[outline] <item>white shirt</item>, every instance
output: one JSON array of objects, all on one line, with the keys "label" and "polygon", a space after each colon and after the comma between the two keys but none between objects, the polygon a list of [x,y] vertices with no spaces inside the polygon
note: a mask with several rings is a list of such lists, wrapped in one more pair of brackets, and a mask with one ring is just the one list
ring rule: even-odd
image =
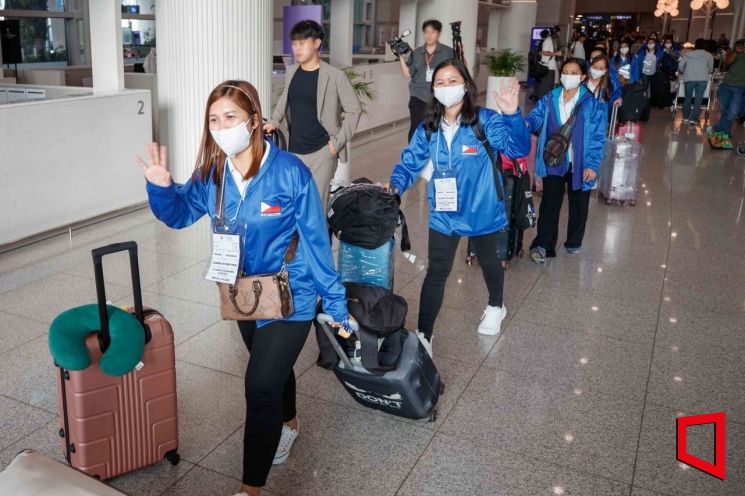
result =
[{"label": "white shirt", "polygon": [[[556,70],[557,66],[556,61],[554,56],[549,56],[541,55],[541,64],[547,66],[549,70]],[[549,36],[543,41],[541,50],[544,52],[555,52],[555,50],[552,38]]]},{"label": "white shirt", "polygon": [[[237,170],[233,164],[231,159],[227,158],[228,166],[232,178],[234,182],[237,186],[240,192],[242,199],[245,199],[245,194],[252,178],[244,179],[242,174]],[[268,141],[265,141],[266,146],[264,152],[260,165],[260,169],[264,165],[268,156],[269,150],[271,146]]]},{"label": "white shirt", "polygon": [[586,85],[587,87],[593,95],[595,95],[597,90],[598,84],[589,78],[586,81]]},{"label": "white shirt", "polygon": [[[564,124],[569,118],[572,112],[578,101],[580,94],[579,88],[573,98],[566,102],[564,98],[564,91],[563,89],[559,99],[559,110],[560,124]],[[567,152],[568,160],[570,164],[573,162],[573,150],[570,142],[570,145]]]},{"label": "white shirt", "polygon": [[447,145],[449,150],[450,150],[453,138],[455,134],[460,126],[461,121],[461,117],[459,114],[455,123],[451,124],[447,123],[444,117],[442,118],[441,125],[441,129]]}]

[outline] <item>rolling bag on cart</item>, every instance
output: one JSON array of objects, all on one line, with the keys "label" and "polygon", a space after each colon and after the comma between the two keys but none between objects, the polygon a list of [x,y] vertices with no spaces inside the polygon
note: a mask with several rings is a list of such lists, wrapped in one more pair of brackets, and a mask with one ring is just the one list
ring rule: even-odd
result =
[{"label": "rolling bag on cart", "polygon": [[[98,303],[97,308],[100,332],[91,332],[84,341],[91,364],[81,370],[69,370],[57,365],[57,386],[61,444],[66,460],[74,467],[92,476],[103,480],[159,462],[165,458],[174,465],[179,462],[175,360],[173,331],[168,321],[156,310],[143,309],[136,242],[124,242],[92,250]],[[134,300],[134,313],[144,333],[144,350],[135,369],[120,376],[109,375],[102,370],[101,363],[107,352],[112,351],[113,329],[110,325],[118,308],[106,304],[102,258],[106,255],[124,251],[129,252]],[[50,349],[52,344],[50,328]]]},{"label": "rolling bag on cart", "polygon": [[[351,186],[341,189],[331,197],[327,214],[330,228],[340,241],[337,263],[337,269],[343,282],[351,282],[376,285],[389,289],[393,288],[394,274],[395,233],[397,228],[401,226],[401,250],[406,253],[411,249],[409,236],[405,218],[399,207],[399,199],[363,178],[355,180]],[[412,261],[416,258],[407,254],[407,259]]]},{"label": "rolling bag on cart", "polygon": [[322,313],[318,315],[316,324],[324,338],[318,340],[322,359],[326,360],[326,367],[332,369],[343,386],[357,402],[367,407],[405,418],[436,420],[435,407],[444,386],[432,360],[416,335],[402,327],[405,321],[407,308],[405,300],[383,288],[358,284],[345,284],[349,303],[349,310],[359,324],[353,337],[346,339],[339,338],[331,327],[332,318]]},{"label": "rolling bag on cart", "polygon": [[627,202],[633,206],[636,201],[637,186],[641,154],[641,143],[623,138],[616,137],[615,132],[616,127],[617,109],[614,108],[609,129],[610,136],[606,142],[603,160],[601,164],[598,190],[601,197],[609,204],[616,202],[623,204]]}]

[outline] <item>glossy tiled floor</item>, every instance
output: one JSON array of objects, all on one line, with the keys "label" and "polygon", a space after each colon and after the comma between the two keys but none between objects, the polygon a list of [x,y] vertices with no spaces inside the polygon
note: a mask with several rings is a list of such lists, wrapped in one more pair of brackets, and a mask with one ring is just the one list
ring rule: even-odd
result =
[{"label": "glossy tiled floor", "polygon": [[[666,112],[656,112],[645,128],[641,191],[637,207],[609,207],[593,199],[583,254],[574,257],[562,253],[543,268],[519,259],[506,274],[506,299],[509,315],[500,338],[479,338],[474,331],[487,297],[478,268],[466,268],[460,255],[448,285],[448,296],[436,328],[435,359],[447,385],[436,424],[405,421],[361,408],[343,391],[332,374],[312,365],[318,348],[311,336],[296,366],[302,432],[288,461],[272,471],[267,489],[271,495],[635,495],[745,495],[745,283],[743,200],[745,193],[745,159],[708,149],[701,132],[673,125]],[[166,463],[110,481],[130,495],[229,495],[239,487],[243,409],[242,377],[247,357],[235,325],[220,321],[213,286],[200,279],[209,244],[205,223],[180,232],[164,228],[144,210],[58,238],[0,256],[0,466],[6,465],[21,448],[35,448],[59,458],[52,362],[46,347],[47,324],[60,310],[95,299],[89,249],[109,242],[133,239],[139,242],[145,301],[169,317],[176,330],[182,464],[175,468]],[[727,414],[727,481],[721,481],[675,461],[675,416],[724,410]],[[404,199],[418,261],[413,265],[397,259],[396,289],[410,301],[409,325],[414,325],[426,256],[426,211],[420,186]],[[403,132],[353,149],[354,175],[384,181],[404,142]],[[126,261],[120,256],[107,262],[108,296],[118,302],[130,301]],[[712,461],[712,428],[694,427],[689,431],[689,452]]]}]

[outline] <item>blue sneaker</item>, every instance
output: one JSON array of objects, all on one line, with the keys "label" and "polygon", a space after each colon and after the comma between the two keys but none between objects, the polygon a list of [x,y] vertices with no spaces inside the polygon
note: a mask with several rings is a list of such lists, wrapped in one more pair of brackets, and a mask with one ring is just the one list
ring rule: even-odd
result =
[{"label": "blue sneaker", "polygon": [[579,254],[581,251],[581,247],[565,247],[567,253],[570,254]]}]

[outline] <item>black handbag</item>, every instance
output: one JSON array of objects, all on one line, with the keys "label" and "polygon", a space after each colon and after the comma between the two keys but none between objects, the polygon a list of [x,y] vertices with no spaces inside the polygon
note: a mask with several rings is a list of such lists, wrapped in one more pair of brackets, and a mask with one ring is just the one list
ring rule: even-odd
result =
[{"label": "black handbag", "polygon": [[571,143],[571,139],[573,130],[582,100],[577,102],[570,116],[567,120],[554,134],[549,137],[544,146],[543,155],[543,159],[547,167],[556,167],[561,165]]}]

